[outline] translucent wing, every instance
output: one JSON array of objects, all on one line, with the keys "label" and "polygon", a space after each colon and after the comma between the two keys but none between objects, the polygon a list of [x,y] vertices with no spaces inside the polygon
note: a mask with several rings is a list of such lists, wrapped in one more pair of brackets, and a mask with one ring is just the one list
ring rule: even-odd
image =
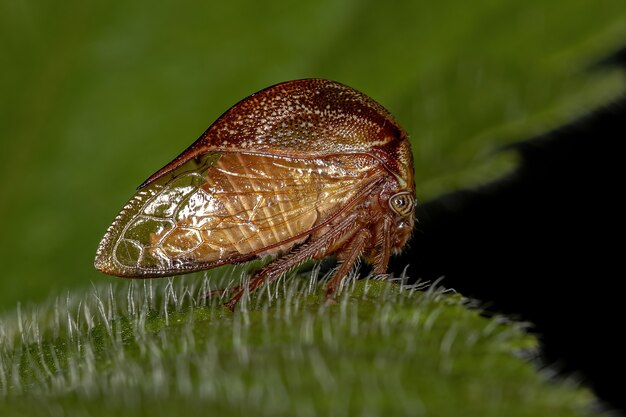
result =
[{"label": "translucent wing", "polygon": [[355,198],[365,182],[383,168],[374,158],[363,155],[335,155],[323,158],[299,159],[240,153],[216,152],[193,159],[138,191],[117,217],[101,242],[96,259],[96,267],[106,273],[119,276],[140,277],[171,275],[214,267],[219,265],[247,260],[256,256],[273,255],[287,250],[306,239],[311,229],[325,222]]}]

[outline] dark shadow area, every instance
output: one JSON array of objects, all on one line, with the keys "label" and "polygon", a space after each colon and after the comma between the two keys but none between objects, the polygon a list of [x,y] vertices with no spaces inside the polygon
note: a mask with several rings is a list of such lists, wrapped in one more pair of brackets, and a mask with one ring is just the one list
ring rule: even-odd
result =
[{"label": "dark shadow area", "polygon": [[456,192],[421,206],[417,214],[419,222],[408,252],[392,261],[397,275],[405,264],[411,264],[408,276],[429,280],[445,276],[441,284],[489,304],[489,309],[534,323],[533,330],[542,342],[544,363],[566,375],[573,375],[595,390],[608,407],[626,410],[624,388],[626,343],[622,338],[626,313],[626,296],[622,284],[624,278],[623,227],[624,205],[622,201],[625,156],[621,149],[626,137],[626,96],[563,127],[511,147],[521,158],[521,165],[516,172],[502,180],[477,189]]},{"label": "dark shadow area", "polygon": [[621,46],[623,47],[617,49],[612,53],[596,62],[590,66],[590,70],[601,70],[607,68],[619,67],[626,71],[626,45]]}]

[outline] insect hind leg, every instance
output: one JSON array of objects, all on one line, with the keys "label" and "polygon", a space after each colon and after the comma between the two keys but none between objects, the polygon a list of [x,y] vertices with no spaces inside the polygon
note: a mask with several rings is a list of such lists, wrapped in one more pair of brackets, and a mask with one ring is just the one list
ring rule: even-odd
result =
[{"label": "insect hind leg", "polygon": [[270,283],[274,281],[283,274],[306,261],[315,257],[329,255],[328,251],[333,245],[338,240],[357,233],[358,228],[353,227],[357,218],[357,214],[351,214],[347,216],[327,233],[319,237],[312,239],[303,245],[287,254],[275,260],[254,274],[254,275],[247,284],[234,288],[231,299],[224,305],[233,312],[236,305],[246,292],[251,293],[260,287],[265,282]]},{"label": "insect hind leg", "polygon": [[341,251],[338,256],[338,258],[341,262],[338,269],[333,274],[331,278],[326,285],[326,294],[327,298],[332,299],[340,288],[343,281],[357,262],[358,259],[362,254],[368,242],[371,238],[371,233],[366,229],[360,229],[354,236],[345,250]]}]

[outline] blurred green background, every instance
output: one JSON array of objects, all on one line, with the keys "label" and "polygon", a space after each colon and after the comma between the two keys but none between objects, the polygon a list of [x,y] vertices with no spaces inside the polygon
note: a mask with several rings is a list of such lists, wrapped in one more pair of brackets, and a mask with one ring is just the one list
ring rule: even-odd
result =
[{"label": "blurred green background", "polygon": [[0,218],[3,222],[0,237],[0,311],[13,308],[17,302],[35,301],[75,288],[117,279],[98,274],[91,266],[96,247],[106,228],[138,184],[189,145],[227,108],[257,90],[285,80],[309,77],[331,78],[361,90],[387,107],[411,135],[415,155],[418,198],[427,200],[451,190],[496,178],[515,164],[511,156],[494,153],[502,144],[525,138],[571,118],[616,95],[625,86],[619,73],[590,73],[587,66],[626,41],[626,5],[623,0],[433,1],[335,1],[323,0],[260,2],[232,0],[226,2],[124,1],[0,1]]}]

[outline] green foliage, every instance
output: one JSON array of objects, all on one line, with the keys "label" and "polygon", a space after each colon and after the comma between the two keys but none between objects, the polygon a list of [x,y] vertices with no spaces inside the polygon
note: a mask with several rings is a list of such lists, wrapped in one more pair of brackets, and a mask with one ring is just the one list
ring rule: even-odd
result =
[{"label": "green foliage", "polygon": [[[459,296],[432,289],[422,293],[372,282],[351,286],[337,305],[325,305],[314,286],[296,292],[296,284],[279,285],[271,299],[264,293],[234,315],[222,309],[216,300],[205,306],[194,275],[173,281],[125,283],[94,272],[92,261],[98,241],[135,186],[185,148],[227,108],[250,93],[280,81],[308,77],[331,78],[361,90],[389,108],[411,135],[416,165],[417,196],[423,201],[460,187],[471,186],[500,176],[514,165],[511,155],[494,153],[499,146],[546,129],[609,99],[623,89],[623,79],[614,73],[592,74],[582,69],[624,40],[626,21],[623,0],[450,1],[446,2],[323,0],[260,2],[90,1],[0,1],[0,47],[4,61],[0,71],[0,217],[4,220],[0,237],[0,311],[13,310],[17,300],[43,300],[52,292],[73,288],[67,298],[6,313],[0,324],[0,415],[173,415],[185,413],[231,415],[313,415],[319,413],[375,415],[583,416],[593,397],[570,382],[551,382],[525,359],[537,343],[519,325],[481,316]],[[98,283],[90,294],[83,292],[91,281]]]},{"label": "green foliage", "polygon": [[593,397],[570,381],[551,381],[527,360],[536,348],[536,340],[527,334],[520,324],[482,316],[479,309],[468,309],[468,301],[439,287],[419,288],[368,280],[348,284],[335,305],[326,302],[313,273],[310,282],[302,279],[286,279],[246,299],[233,314],[223,307],[218,296],[206,302],[207,280],[200,288],[178,283],[149,281],[94,288],[90,294],[72,295],[33,309],[25,308],[0,320],[0,413],[4,415],[47,415],[79,416],[129,415],[162,416],[186,413],[232,416],[364,415],[495,416],[586,416]]},{"label": "green foliage", "polygon": [[414,150],[418,199],[424,201],[454,189],[480,183],[502,174],[514,164],[511,155],[493,155],[497,147],[554,125],[611,97],[624,86],[618,74],[593,75],[584,71],[585,66],[624,41],[626,16],[623,0],[431,1],[316,0],[259,2],[236,0],[218,2],[138,1],[104,1],[0,0],[0,46],[4,65],[0,66],[0,191],[0,217],[4,219],[0,241],[0,262],[4,272],[0,285],[0,310],[13,309],[17,300],[45,299],[49,292],[108,280],[92,268],[92,259],[101,235],[138,184],[184,149],[226,109],[249,94],[277,82],[306,77],[322,77],[337,80],[361,90],[386,106],[409,132]]}]

